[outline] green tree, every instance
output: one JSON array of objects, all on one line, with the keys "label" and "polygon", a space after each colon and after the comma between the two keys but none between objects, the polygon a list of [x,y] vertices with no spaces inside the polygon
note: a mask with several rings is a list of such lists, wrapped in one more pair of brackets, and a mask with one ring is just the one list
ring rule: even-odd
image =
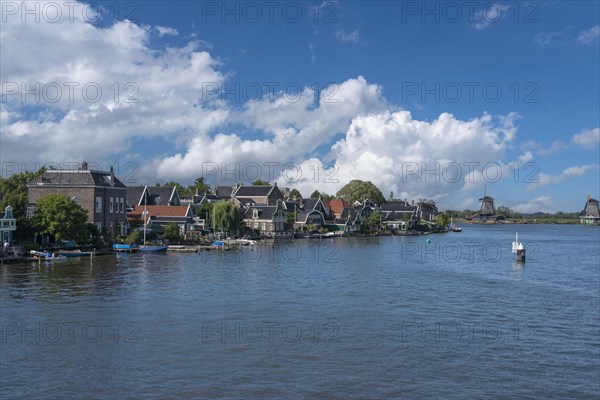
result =
[{"label": "green tree", "polygon": [[434,217],[434,222],[437,226],[441,228],[446,227],[449,225],[450,220],[450,216],[446,213],[442,213],[437,215]]},{"label": "green tree", "polygon": [[132,244],[139,243],[142,239],[142,234],[138,229],[134,230],[124,239],[125,243],[132,245]]},{"label": "green tree", "polygon": [[102,237],[99,231],[97,226],[93,223],[88,222],[86,225],[86,235],[89,243],[91,243],[94,247],[98,248],[104,246],[104,242],[102,241]]},{"label": "green tree", "polygon": [[509,217],[511,217],[512,211],[509,207],[504,206],[500,206],[496,208],[497,215],[498,214],[508,218]]},{"label": "green tree", "polygon": [[322,201],[329,201],[335,198],[335,196],[327,194],[328,193],[322,193],[317,190],[315,190],[310,196],[311,199],[316,199],[321,198]]},{"label": "green tree", "polygon": [[87,237],[87,214],[85,210],[71,199],[65,196],[56,194],[51,194],[43,197],[38,200],[36,204],[36,210],[34,214],[33,221],[34,225],[39,233],[53,235],[56,240],[70,240],[85,241]]},{"label": "green tree", "polygon": [[302,198],[302,196],[300,192],[296,189],[295,188],[291,190],[289,194],[289,198]]},{"label": "green tree", "polygon": [[341,198],[352,203],[356,201],[363,202],[366,198],[377,204],[381,204],[385,202],[385,198],[379,189],[370,181],[352,180],[337,192],[336,197]]},{"label": "green tree", "polygon": [[223,231],[238,232],[241,220],[241,214],[239,209],[230,201],[223,201],[221,202],[214,203],[213,210],[213,215],[214,221],[213,221],[215,228]]},{"label": "green tree", "polygon": [[181,196],[185,196],[187,192],[187,189],[182,185],[178,182],[172,181],[168,181],[162,186],[165,187],[171,187],[175,186],[180,195]]},{"label": "green tree", "polygon": [[3,212],[6,207],[10,205],[13,209],[13,214],[16,220],[17,228],[14,236],[19,239],[24,239],[34,234],[34,228],[32,222],[25,217],[28,201],[28,194],[27,183],[45,171],[45,168],[42,168],[36,172],[22,173],[15,174],[5,179],[0,178],[0,212]]},{"label": "green tree", "polygon": [[382,223],[383,214],[378,210],[374,210],[371,214],[366,220],[366,227],[371,230],[379,230],[380,227]]},{"label": "green tree", "polygon": [[296,221],[297,212],[295,212],[296,206],[297,205],[294,205],[294,209],[288,210],[286,216],[286,223],[291,225],[295,223]]},{"label": "green tree", "polygon": [[163,237],[172,241],[176,241],[181,239],[181,236],[179,226],[175,223],[171,223],[166,226],[164,230]]},{"label": "green tree", "polygon": [[205,219],[206,225],[207,226],[212,228],[213,208],[216,203],[212,203],[206,202],[207,203],[203,203],[200,207],[196,209],[196,216],[200,218]]},{"label": "green tree", "polygon": [[326,193],[321,193],[321,197],[322,201],[329,201],[335,198],[335,196],[334,195],[330,195]]},{"label": "green tree", "polygon": [[197,177],[193,185],[189,186],[187,190],[189,196],[190,195],[194,195],[197,193],[200,195],[210,192],[210,187],[205,183],[204,178],[204,177]]},{"label": "green tree", "polygon": [[253,182],[252,183],[253,186],[270,185],[270,183],[266,181],[261,179],[258,179]]},{"label": "green tree", "polygon": [[431,200],[423,199],[419,199],[418,204],[421,208],[422,211],[431,212],[435,213],[439,211],[435,203],[435,201]]}]

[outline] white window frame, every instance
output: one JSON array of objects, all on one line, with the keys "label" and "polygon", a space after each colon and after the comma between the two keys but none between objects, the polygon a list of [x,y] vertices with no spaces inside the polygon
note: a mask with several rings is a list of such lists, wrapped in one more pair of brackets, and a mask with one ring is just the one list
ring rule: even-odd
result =
[{"label": "white window frame", "polygon": [[120,222],[120,232],[121,236],[127,236],[127,227],[125,223],[124,222]]},{"label": "white window frame", "polygon": [[102,213],[102,197],[100,196],[96,196],[95,207],[95,212],[98,213]]},{"label": "white window frame", "polygon": [[111,197],[109,199],[109,212],[112,213],[114,212],[114,199],[115,198]]}]

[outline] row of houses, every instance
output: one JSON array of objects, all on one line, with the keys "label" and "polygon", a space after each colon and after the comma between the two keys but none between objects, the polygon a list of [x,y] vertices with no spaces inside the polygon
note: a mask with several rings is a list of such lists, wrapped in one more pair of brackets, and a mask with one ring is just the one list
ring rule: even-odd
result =
[{"label": "row of houses", "polygon": [[339,198],[325,202],[320,199],[286,198],[276,184],[271,185],[249,186],[238,184],[234,186],[217,186],[211,193],[198,193],[189,197],[181,196],[176,187],[159,187],[147,186],[127,187],[115,175],[113,171],[90,170],[84,161],[78,170],[48,170],[28,183],[29,205],[27,211],[28,218],[34,215],[36,201],[47,194],[61,194],[69,197],[87,211],[88,220],[94,223],[100,231],[115,233],[125,236],[130,230],[145,225],[160,233],[167,224],[176,223],[183,235],[207,230],[210,216],[197,212],[204,204],[230,200],[239,208],[245,226],[266,235],[277,237],[288,237],[295,231],[309,226],[319,229],[324,227],[331,231],[340,230],[351,232],[360,230],[362,222],[376,210],[381,212],[381,227],[393,230],[408,230],[419,220],[432,220],[435,213],[421,209],[419,205],[410,204],[405,200],[390,199],[380,207],[367,199],[351,204]]},{"label": "row of houses", "polygon": [[[210,216],[199,212],[199,208],[208,203],[231,201],[239,208],[245,226],[266,235],[277,237],[288,237],[295,231],[302,230],[309,226],[317,229],[324,228],[333,231],[355,232],[361,230],[361,225],[376,210],[380,212],[380,228],[394,231],[404,231],[416,228],[419,222],[432,222],[438,210],[421,203],[417,204],[393,198],[393,192],[384,204],[378,206],[368,199],[351,204],[342,199],[331,200],[294,198],[286,197],[276,185],[247,186],[240,184],[233,186],[217,186],[211,193],[198,193],[189,197],[181,196],[176,187],[161,187],[145,186],[127,187],[115,175],[113,171],[90,170],[84,161],[78,170],[48,170],[27,184],[29,203],[26,214],[28,218],[33,216],[37,200],[49,194],[59,194],[67,196],[84,208],[90,221],[101,231],[124,236],[132,230],[145,225],[158,232],[162,231],[167,224],[176,223],[182,235],[206,232]],[[3,240],[9,242],[17,224],[9,206],[0,216],[0,234]],[[600,223],[597,200],[588,198],[581,223],[592,224]],[[495,216],[493,200],[484,196],[482,210],[476,217],[489,219]]]}]

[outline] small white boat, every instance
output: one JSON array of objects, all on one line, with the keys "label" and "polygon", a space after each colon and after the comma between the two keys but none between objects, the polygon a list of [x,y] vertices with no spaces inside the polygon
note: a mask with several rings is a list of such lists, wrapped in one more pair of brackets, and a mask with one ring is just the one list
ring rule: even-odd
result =
[{"label": "small white boat", "polygon": [[257,244],[258,243],[254,240],[243,238],[239,239],[238,239],[234,242],[238,243],[243,246],[253,246]]},{"label": "small white boat", "polygon": [[450,226],[449,228],[451,232],[461,232],[462,230],[462,228],[454,225],[453,223],[452,214],[451,217],[451,221]]},{"label": "small white boat", "polygon": [[31,250],[30,252],[30,256],[34,258],[34,259],[48,261],[55,261],[66,260],[67,258],[66,256],[60,255],[56,253],[44,252],[37,251],[35,250]]}]

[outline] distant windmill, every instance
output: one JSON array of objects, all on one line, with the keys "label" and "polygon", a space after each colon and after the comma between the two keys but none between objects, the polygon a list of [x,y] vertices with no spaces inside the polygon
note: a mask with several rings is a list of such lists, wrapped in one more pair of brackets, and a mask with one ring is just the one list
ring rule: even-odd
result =
[{"label": "distant windmill", "polygon": [[496,213],[494,205],[494,199],[491,197],[486,195],[486,194],[487,184],[484,188],[484,196],[478,200],[481,202],[480,213],[480,217],[484,218],[485,217],[491,216],[496,214]]}]

